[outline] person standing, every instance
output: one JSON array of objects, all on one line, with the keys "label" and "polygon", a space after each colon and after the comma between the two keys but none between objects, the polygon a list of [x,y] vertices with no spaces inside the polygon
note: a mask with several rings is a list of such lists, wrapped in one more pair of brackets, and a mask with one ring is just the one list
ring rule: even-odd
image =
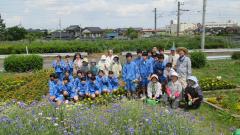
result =
[{"label": "person standing", "polygon": [[82,66],[82,58],[80,53],[76,53],[74,56],[73,62],[74,64],[73,68],[73,72],[76,76],[78,70],[80,70]]},{"label": "person standing", "polygon": [[176,49],[174,44],[170,50],[170,54],[168,58],[168,63],[171,63],[174,70],[175,68],[176,70],[177,61],[179,57],[180,56],[176,53]]},{"label": "person standing", "polygon": [[62,61],[62,57],[59,55],[55,58],[57,59],[53,61],[52,66],[54,68],[55,72],[61,81],[62,81],[62,80],[64,76],[65,63],[63,59]]},{"label": "person standing", "polygon": [[107,63],[112,63],[114,58],[113,51],[114,50],[108,50],[108,54],[106,58]]},{"label": "person standing", "polygon": [[189,57],[185,56],[188,54],[188,50],[187,49],[183,47],[179,47],[177,50],[178,53],[180,57],[178,58],[176,68],[177,72],[179,76],[179,81],[182,85],[184,89],[185,89],[187,85],[187,81],[186,83],[188,77],[192,75],[191,61]]}]

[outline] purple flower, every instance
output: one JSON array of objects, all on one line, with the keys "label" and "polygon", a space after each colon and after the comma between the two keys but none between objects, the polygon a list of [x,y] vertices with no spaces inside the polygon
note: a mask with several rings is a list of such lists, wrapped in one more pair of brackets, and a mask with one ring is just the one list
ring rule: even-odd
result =
[{"label": "purple flower", "polygon": [[132,127],[128,129],[131,135],[133,135],[135,131],[134,128],[132,128]]}]

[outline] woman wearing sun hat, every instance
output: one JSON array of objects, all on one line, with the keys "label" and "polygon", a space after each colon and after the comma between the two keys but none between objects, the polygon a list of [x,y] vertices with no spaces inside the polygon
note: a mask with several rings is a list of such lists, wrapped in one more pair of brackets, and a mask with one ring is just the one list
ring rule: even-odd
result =
[{"label": "woman wearing sun hat", "polygon": [[150,79],[151,80],[148,84],[147,88],[147,92],[148,98],[153,99],[159,99],[161,97],[162,93],[162,87],[158,80],[159,80],[157,75],[155,74],[153,74]]},{"label": "woman wearing sun hat", "polygon": [[188,77],[192,75],[191,61],[189,57],[185,56],[188,54],[188,50],[187,49],[183,47],[179,47],[178,49],[177,47],[177,52],[179,55],[179,57],[177,61],[176,70],[179,76],[179,81],[182,85],[184,89],[185,89],[187,85],[187,81],[186,83]]}]

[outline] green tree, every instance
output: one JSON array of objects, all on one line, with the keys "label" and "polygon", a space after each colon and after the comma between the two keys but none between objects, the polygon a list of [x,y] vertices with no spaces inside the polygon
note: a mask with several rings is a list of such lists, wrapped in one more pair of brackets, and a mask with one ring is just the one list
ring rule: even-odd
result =
[{"label": "green tree", "polygon": [[126,36],[131,39],[138,38],[138,32],[132,28],[128,28],[126,32]]},{"label": "green tree", "polygon": [[1,18],[1,14],[0,16],[0,41],[5,40],[6,24],[5,26],[5,23],[2,21],[5,21]]},{"label": "green tree", "polygon": [[37,37],[34,33],[29,33],[24,37],[27,39],[30,45]]},{"label": "green tree", "polygon": [[25,28],[17,26],[15,26],[13,27],[7,28],[7,32],[6,30],[7,34],[7,40],[12,41],[14,41],[24,39],[27,34],[27,32]]}]

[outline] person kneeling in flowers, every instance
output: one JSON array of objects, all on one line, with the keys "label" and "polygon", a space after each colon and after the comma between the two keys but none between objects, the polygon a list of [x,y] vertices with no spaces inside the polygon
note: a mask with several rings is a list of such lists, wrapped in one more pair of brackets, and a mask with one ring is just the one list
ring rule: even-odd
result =
[{"label": "person kneeling in flowers", "polygon": [[93,75],[90,79],[89,83],[88,84],[88,91],[86,95],[92,98],[93,99],[95,99],[96,96],[100,95],[100,87],[96,80],[96,77],[94,76]]},{"label": "person kneeling in flowers", "polygon": [[[100,88],[100,90],[99,88],[100,93],[109,93],[110,92],[109,89],[109,85],[108,76],[106,76],[104,71],[102,70],[100,70],[97,77],[96,76],[96,80]],[[108,74],[107,72],[106,74]]]},{"label": "person kneeling in flowers", "polygon": [[118,83],[118,77],[114,75],[114,72],[113,71],[109,71],[108,75],[109,87],[110,92],[114,92],[118,90],[119,84],[118,86],[119,81]]},{"label": "person kneeling in flowers", "polygon": [[80,80],[80,82],[77,87],[76,90],[81,100],[82,99],[86,96],[86,95],[88,91],[88,83],[86,77],[82,77]]},{"label": "person kneeling in flowers", "polygon": [[148,98],[149,98],[157,100],[161,98],[162,92],[162,88],[161,84],[158,79],[158,76],[154,74],[153,74],[150,79],[151,80],[148,84],[147,88],[147,92]]},{"label": "person kneeling in flowers", "polygon": [[49,83],[49,92],[50,100],[58,103],[57,104],[57,105],[61,105],[61,104],[64,99],[64,98],[62,94],[62,89],[63,85],[62,87],[62,82],[59,80],[57,75],[55,74],[54,74],[50,76],[52,79],[51,83]]},{"label": "person kneeling in flowers", "polygon": [[198,83],[198,81],[196,77],[194,76],[189,76],[187,82],[187,86],[185,90],[185,95],[186,105],[186,109],[195,109],[199,108],[203,99],[203,94],[201,89]]},{"label": "person kneeling in flowers", "polygon": [[77,102],[78,100],[78,96],[76,92],[75,91],[74,86],[70,81],[68,77],[64,77],[63,80],[63,89],[62,87],[63,91],[63,95],[66,100],[65,102],[68,103],[69,98],[71,101],[73,98],[74,102]]},{"label": "person kneeling in flowers", "polygon": [[166,87],[166,91],[169,101],[171,108],[175,108],[174,109],[178,108],[180,100],[181,100],[182,86],[180,82],[178,81],[178,77],[179,77],[177,73],[176,72],[172,72],[171,75],[171,80]]}]

